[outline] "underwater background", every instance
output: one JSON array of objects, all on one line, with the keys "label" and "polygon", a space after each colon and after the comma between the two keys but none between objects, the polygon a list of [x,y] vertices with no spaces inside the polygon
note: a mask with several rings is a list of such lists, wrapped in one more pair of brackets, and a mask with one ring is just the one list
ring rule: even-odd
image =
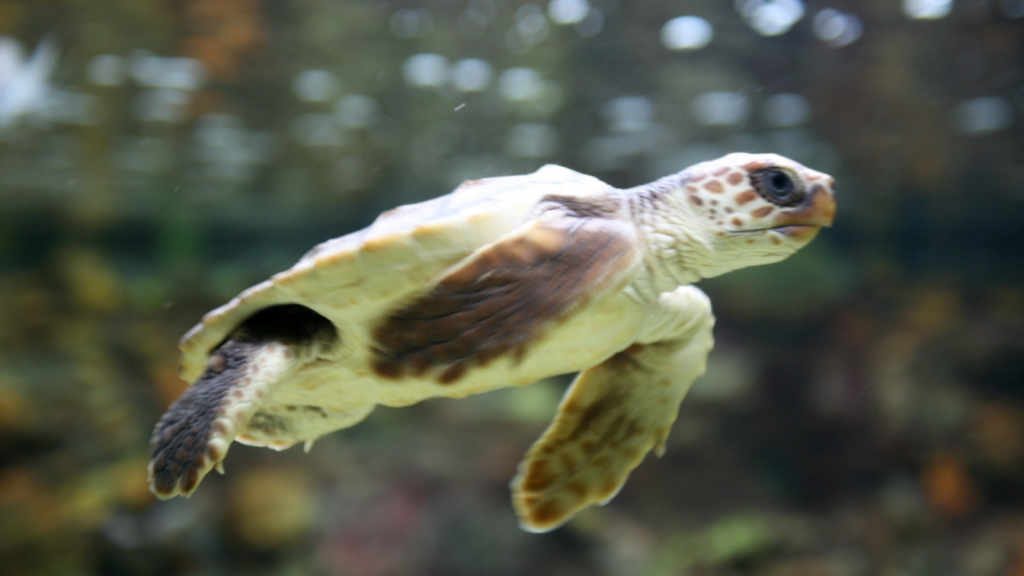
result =
[{"label": "underwater background", "polygon": [[[1024,0],[557,0],[530,2],[511,0],[0,0],[0,572],[14,575],[344,575],[1023,576],[1024,557]],[[465,179],[530,172],[546,163],[559,163],[625,188],[732,151],[777,152],[835,176],[839,212],[834,226],[789,260],[701,282],[719,317],[709,369],[685,402],[662,459],[647,458],[616,499],[543,536],[518,529],[507,487],[521,456],[550,421],[567,379],[460,400],[432,400],[404,409],[378,408],[363,424],[322,438],[309,454],[233,446],[224,476],[210,475],[192,499],[157,502],[145,487],[149,433],[161,412],[186,386],[177,376],[177,340],[203,313],[292,263],[314,243],[364,227],[382,210],[446,193]]]}]

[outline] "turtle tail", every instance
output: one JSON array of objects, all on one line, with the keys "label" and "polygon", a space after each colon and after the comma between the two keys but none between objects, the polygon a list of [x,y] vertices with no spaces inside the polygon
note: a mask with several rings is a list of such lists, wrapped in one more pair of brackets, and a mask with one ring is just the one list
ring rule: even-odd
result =
[{"label": "turtle tail", "polygon": [[148,469],[150,490],[160,499],[191,495],[205,475],[213,469],[223,472],[222,462],[231,444],[257,411],[264,399],[288,376],[299,360],[315,353],[318,344],[329,343],[336,338],[336,331],[328,320],[305,307],[294,305],[285,305],[266,309],[253,315],[213,352],[202,375],[167,411],[158,422],[151,438],[151,459]]}]

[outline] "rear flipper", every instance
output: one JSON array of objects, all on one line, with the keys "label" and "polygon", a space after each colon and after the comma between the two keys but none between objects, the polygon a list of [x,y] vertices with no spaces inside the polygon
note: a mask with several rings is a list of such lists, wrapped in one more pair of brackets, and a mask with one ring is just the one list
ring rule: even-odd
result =
[{"label": "rear flipper", "polygon": [[291,366],[296,355],[292,346],[276,341],[229,340],[211,355],[206,371],[168,410],[155,427],[151,440],[151,461],[148,468],[150,489],[159,499],[168,499],[178,495],[189,496],[208,472],[215,468],[222,471],[221,463],[231,443],[246,426],[262,402]]}]

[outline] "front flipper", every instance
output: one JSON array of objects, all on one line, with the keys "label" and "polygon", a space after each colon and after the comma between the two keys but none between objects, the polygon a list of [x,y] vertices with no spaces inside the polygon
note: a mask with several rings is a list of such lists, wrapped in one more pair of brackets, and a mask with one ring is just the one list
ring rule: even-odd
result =
[{"label": "front flipper", "polygon": [[189,496],[208,472],[215,468],[222,471],[221,463],[231,444],[253,416],[263,399],[281,379],[295,359],[295,351],[288,344],[272,341],[229,340],[213,353],[204,374],[168,410],[156,425],[151,441],[151,461],[148,468],[150,489],[159,499],[168,499],[178,495]]},{"label": "front flipper", "polygon": [[707,297],[695,287],[684,287],[661,296],[658,321],[668,328],[654,342],[635,344],[604,362],[581,373],[563,399],[554,422],[526,456],[513,483],[513,498],[523,529],[533,532],[545,532],[558,527],[588,505],[607,502],[617,494],[631,472],[652,449],[660,456],[682,400],[694,380],[704,373],[707,355],[713,344],[712,332],[713,318]]}]

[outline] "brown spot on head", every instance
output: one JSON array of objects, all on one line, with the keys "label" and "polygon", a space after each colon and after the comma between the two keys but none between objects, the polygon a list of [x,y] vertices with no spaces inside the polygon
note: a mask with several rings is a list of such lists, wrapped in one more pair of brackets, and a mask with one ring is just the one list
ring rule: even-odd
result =
[{"label": "brown spot on head", "polygon": [[710,192],[715,193],[721,193],[725,190],[722,184],[719,180],[710,180],[709,182],[705,183],[703,187]]},{"label": "brown spot on head", "polygon": [[732,224],[737,227],[741,226],[743,224],[742,220],[738,217],[734,217],[731,221]]},{"label": "brown spot on head", "polygon": [[752,216],[759,218],[763,218],[774,212],[775,208],[772,206],[764,206],[751,212]]},{"label": "brown spot on head", "polygon": [[725,209],[724,209],[727,214],[731,214],[735,211],[730,207],[725,207]]},{"label": "brown spot on head", "polygon": [[707,177],[706,173],[701,172],[699,173],[693,174],[690,179],[691,182],[698,182],[702,180]]},{"label": "brown spot on head", "polygon": [[743,181],[744,177],[742,173],[734,171],[728,175],[726,179],[729,184],[733,186],[739,185]]},{"label": "brown spot on head", "polygon": [[722,175],[724,174],[731,169],[729,166],[723,166],[718,168],[712,172],[712,175],[717,177]]},{"label": "brown spot on head", "polygon": [[755,160],[743,165],[742,168],[748,172],[762,169],[766,166],[766,162]]},{"label": "brown spot on head", "polygon": [[735,203],[741,206],[754,200],[758,198],[758,194],[752,189],[748,189],[734,196]]},{"label": "brown spot on head", "polygon": [[710,202],[711,206],[718,206],[719,202],[717,201],[719,200],[713,199]]},{"label": "brown spot on head", "polygon": [[702,199],[698,196],[690,196],[689,198],[691,203],[698,206],[703,206],[704,203]]},{"label": "brown spot on head", "polygon": [[696,194],[698,191],[697,187],[693,185],[688,185],[685,187],[685,191],[690,194]]},{"label": "brown spot on head", "polygon": [[782,241],[779,237],[775,235],[771,235],[770,238],[771,242],[775,245],[780,245]]}]

